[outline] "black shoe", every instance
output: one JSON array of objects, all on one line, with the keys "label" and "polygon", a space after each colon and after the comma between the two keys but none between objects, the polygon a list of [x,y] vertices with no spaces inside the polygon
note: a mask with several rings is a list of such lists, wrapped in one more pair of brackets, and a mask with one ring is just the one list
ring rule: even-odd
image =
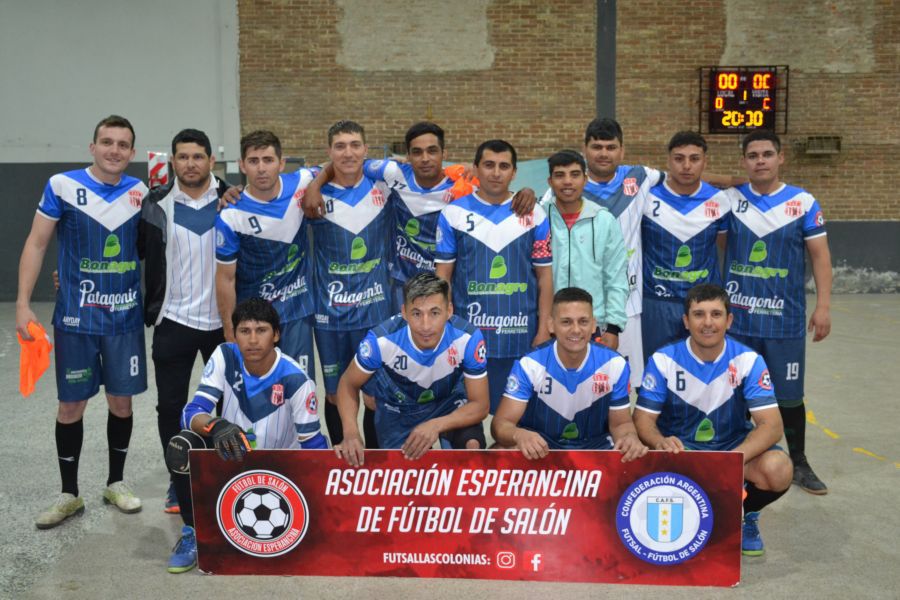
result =
[{"label": "black shoe", "polygon": [[798,486],[806,492],[816,495],[824,495],[828,493],[828,488],[819,478],[814,472],[810,466],[804,454],[800,454],[792,457],[793,466],[794,470],[792,483]]}]

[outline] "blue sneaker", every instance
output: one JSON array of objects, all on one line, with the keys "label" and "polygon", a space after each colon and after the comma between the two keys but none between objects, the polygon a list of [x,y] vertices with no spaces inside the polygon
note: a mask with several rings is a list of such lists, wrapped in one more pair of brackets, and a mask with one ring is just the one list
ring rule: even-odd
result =
[{"label": "blue sneaker", "polygon": [[759,511],[755,512],[749,512],[744,515],[742,530],[742,554],[746,556],[760,556],[764,554],[764,545],[758,528]]},{"label": "blue sneaker", "polygon": [[164,507],[164,512],[171,514],[180,514],[180,508],[177,497],[175,493],[174,484],[170,482],[167,492]]},{"label": "blue sneaker", "polygon": [[197,546],[194,528],[186,525],[182,529],[182,533],[181,537],[174,548],[168,564],[167,572],[176,574],[185,572],[194,568],[197,564]]}]

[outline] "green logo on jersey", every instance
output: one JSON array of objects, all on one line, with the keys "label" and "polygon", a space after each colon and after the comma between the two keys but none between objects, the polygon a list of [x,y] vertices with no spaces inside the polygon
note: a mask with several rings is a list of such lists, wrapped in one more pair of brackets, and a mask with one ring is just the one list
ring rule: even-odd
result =
[{"label": "green logo on jersey", "polygon": [[104,244],[103,257],[106,258],[110,258],[120,255],[121,249],[119,242],[119,239],[114,233],[107,236]]},{"label": "green logo on jersey", "polygon": [[678,271],[667,269],[659,266],[655,266],[653,272],[652,277],[659,280],[676,281],[684,281],[693,283],[702,278],[705,279],[709,274],[708,269],[689,271]]},{"label": "green logo on jersey", "polygon": [[[757,264],[741,264],[736,261],[732,261],[728,272],[746,276],[767,279],[774,277],[780,277],[784,278],[788,277],[789,269],[765,266]],[[760,263],[766,260],[768,256],[766,243],[762,240],[758,240],[752,245],[747,262],[754,263]]]},{"label": "green logo on jersey", "polygon": [[576,423],[573,422],[568,424],[564,429],[561,436],[563,439],[570,440],[577,439],[579,436],[579,431]]},{"label": "green logo on jersey", "polygon": [[404,229],[405,232],[409,237],[414,238],[419,235],[420,231],[420,224],[418,220],[414,218],[410,218],[407,222]]},{"label": "green logo on jersey", "polygon": [[694,441],[702,443],[710,442],[715,437],[715,430],[710,419],[704,418],[698,426],[695,432]]},{"label": "green logo on jersey", "polygon": [[351,245],[351,249],[350,256],[351,260],[361,260],[366,256],[367,252],[367,247],[363,238],[359,237],[355,237],[352,241]]},{"label": "green logo on jersey", "polygon": [[492,261],[489,275],[490,279],[498,279],[506,276],[507,272],[507,267],[505,263],[505,259],[499,255],[494,257]]},{"label": "green logo on jersey", "polygon": [[434,401],[435,397],[434,393],[429,389],[425,389],[419,396],[417,402],[420,404],[425,404]]},{"label": "green logo on jersey", "polygon": [[752,246],[748,260],[753,263],[758,263],[764,261],[767,257],[767,249],[766,244],[763,240],[758,240]]},{"label": "green logo on jersey", "polygon": [[300,253],[299,247],[295,244],[291,244],[288,249],[285,265],[280,269],[267,273],[262,280],[264,282],[284,274],[289,273],[295,269],[303,257]]},{"label": "green logo on jersey", "polygon": [[467,284],[467,293],[470,295],[511,295],[519,292],[523,293],[527,291],[528,284],[524,282],[487,282],[469,281]]},{"label": "green logo on jersey", "polygon": [[358,263],[343,264],[336,262],[329,263],[328,270],[329,274],[333,274],[350,275],[360,273],[368,273],[375,269],[380,264],[381,260],[380,258],[376,258],[364,262]]},{"label": "green logo on jersey", "polygon": [[675,268],[682,268],[686,267],[690,265],[692,261],[692,254],[689,246],[683,245],[678,249],[675,261]]},{"label": "green logo on jersey", "polygon": [[82,369],[72,369],[66,368],[65,375],[65,380],[67,384],[76,384],[89,382],[92,378],[92,369],[90,367]]}]

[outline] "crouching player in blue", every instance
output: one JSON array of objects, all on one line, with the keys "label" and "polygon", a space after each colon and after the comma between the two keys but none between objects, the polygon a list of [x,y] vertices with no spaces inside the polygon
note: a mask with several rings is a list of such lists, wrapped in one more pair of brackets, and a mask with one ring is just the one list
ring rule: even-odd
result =
[{"label": "crouching player in blue", "polygon": [[544,344],[515,363],[506,383],[504,396],[492,422],[492,433],[500,447],[518,448],[528,460],[545,457],[551,449],[612,449],[623,453],[622,462],[627,462],[645,455],[649,449],[639,440],[630,415],[629,390],[630,370],[626,359],[604,346],[591,341],[597,325],[593,312],[593,297],[583,289],[570,287],[561,289],[554,294],[549,326],[555,340]]},{"label": "crouching player in blue", "polygon": [[[170,573],[186,572],[196,566],[196,544],[189,473],[188,453],[191,448],[214,447],[223,459],[241,461],[251,447],[263,449],[325,449],[328,443],[320,431],[315,384],[294,360],[281,352],[276,346],[280,336],[280,324],[277,311],[269,302],[259,298],[252,298],[238,304],[232,316],[235,343],[220,344],[205,367],[202,380],[193,399],[184,409],[182,419],[184,430],[170,441],[166,454],[166,461],[172,473],[184,523],[181,538],[173,551],[168,567]],[[222,418],[212,416],[218,403],[222,403]]]},{"label": "crouching player in blue", "polygon": [[690,289],[686,295],[683,321],[689,332],[689,338],[666,346],[654,353],[647,365],[634,417],[640,438],[651,448],[676,453],[685,450],[735,450],[743,453],[746,496],[743,504],[744,512],[742,551],[747,556],[762,556],[764,548],[758,527],[759,511],[785,493],[792,482],[792,464],[787,454],[776,445],[783,433],[782,421],[766,364],[757,353],[725,335],[733,319],[726,290],[714,284],[702,284]]},{"label": "crouching player in blue", "polygon": [[402,312],[370,330],[360,344],[354,359],[340,379],[337,397],[344,433],[344,442],[335,446],[335,452],[352,466],[363,465],[363,443],[358,429],[359,391],[365,385],[375,398],[375,428],[381,449],[401,449],[406,458],[414,460],[426,453],[440,437],[443,446],[461,448],[473,446],[472,434],[460,432],[472,427],[482,430],[477,445],[484,446],[482,423],[489,410],[486,345],[479,329],[453,314],[449,296],[449,283],[430,272],[420,272],[404,284]]}]

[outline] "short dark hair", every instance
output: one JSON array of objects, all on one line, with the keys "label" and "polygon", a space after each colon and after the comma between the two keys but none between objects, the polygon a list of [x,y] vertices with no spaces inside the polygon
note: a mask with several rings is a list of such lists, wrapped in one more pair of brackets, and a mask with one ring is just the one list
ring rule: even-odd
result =
[{"label": "short dark hair", "polygon": [[444,131],[441,127],[434,123],[426,121],[422,121],[414,124],[408,129],[405,135],[405,142],[408,153],[412,140],[422,135],[431,134],[435,135],[438,140],[439,146],[443,150],[445,146],[444,139]]},{"label": "short dark hair", "polygon": [[756,129],[744,137],[741,142],[742,154],[745,154],[750,143],[757,141],[768,141],[772,142],[777,152],[781,152],[781,141],[778,135],[771,130],[763,129]]},{"label": "short dark hair", "polygon": [[277,312],[271,303],[261,298],[256,297],[245,300],[237,305],[232,315],[232,325],[236,330],[241,322],[250,321],[265,322],[270,324],[275,332],[280,332],[280,320]]},{"label": "short dark hair", "polygon": [[704,137],[699,133],[692,131],[680,131],[673,135],[669,142],[668,147],[669,152],[676,148],[690,145],[699,146],[705,154],[708,149],[707,143]]},{"label": "short dark hair", "polygon": [[364,144],[366,142],[365,129],[359,124],[351,120],[340,120],[333,124],[328,130],[328,146],[330,147],[335,136],[341,133],[356,133],[360,135]]},{"label": "short dark hair", "polygon": [[474,164],[479,165],[482,159],[485,150],[489,150],[495,153],[510,152],[511,154],[513,168],[516,168],[517,164],[517,154],[515,148],[507,141],[499,139],[492,139],[484,142],[479,145],[475,153]]},{"label": "short dark hair", "polygon": [[684,314],[689,315],[690,308],[693,304],[713,300],[721,300],[724,304],[727,315],[731,312],[730,302],[728,294],[721,286],[709,283],[703,283],[692,287],[687,293],[684,302]]},{"label": "short dark hair", "polygon": [[136,137],[134,130],[129,120],[119,115],[110,115],[99,122],[95,127],[93,138],[93,142],[96,144],[99,132],[101,127],[109,127],[126,128],[132,133],[132,142],[131,147],[134,148]]},{"label": "short dark hair", "polygon": [[445,301],[449,302],[450,292],[450,287],[448,282],[429,271],[421,271],[406,281],[403,287],[403,301],[406,306],[410,306],[416,299],[433,295],[438,294],[442,295]]},{"label": "short dark hair", "polygon": [[593,306],[593,298],[591,294],[582,288],[574,287],[567,287],[559,290],[554,294],[553,299],[552,306],[555,307],[559,304],[577,302],[583,302]]},{"label": "short dark hair", "polygon": [[592,139],[601,140],[610,140],[614,139],[618,140],[620,144],[623,144],[623,132],[621,127],[615,119],[607,118],[599,118],[591,121],[586,128],[584,142],[587,145]]},{"label": "short dark hair", "polygon": [[183,129],[175,135],[171,143],[172,156],[176,155],[176,146],[181,143],[194,143],[203,147],[208,157],[212,156],[212,150],[210,141],[207,135],[202,131],[195,129]]},{"label": "short dark hair", "polygon": [[258,149],[272,146],[279,160],[282,156],[282,148],[280,140],[273,132],[266,130],[257,130],[243,136],[240,141],[241,160],[245,158],[248,151],[252,149]]},{"label": "short dark hair", "polygon": [[550,175],[552,176],[553,170],[557,167],[564,167],[573,164],[578,164],[582,172],[586,174],[586,163],[581,153],[569,149],[565,149],[551,155],[548,159],[548,163]]}]

